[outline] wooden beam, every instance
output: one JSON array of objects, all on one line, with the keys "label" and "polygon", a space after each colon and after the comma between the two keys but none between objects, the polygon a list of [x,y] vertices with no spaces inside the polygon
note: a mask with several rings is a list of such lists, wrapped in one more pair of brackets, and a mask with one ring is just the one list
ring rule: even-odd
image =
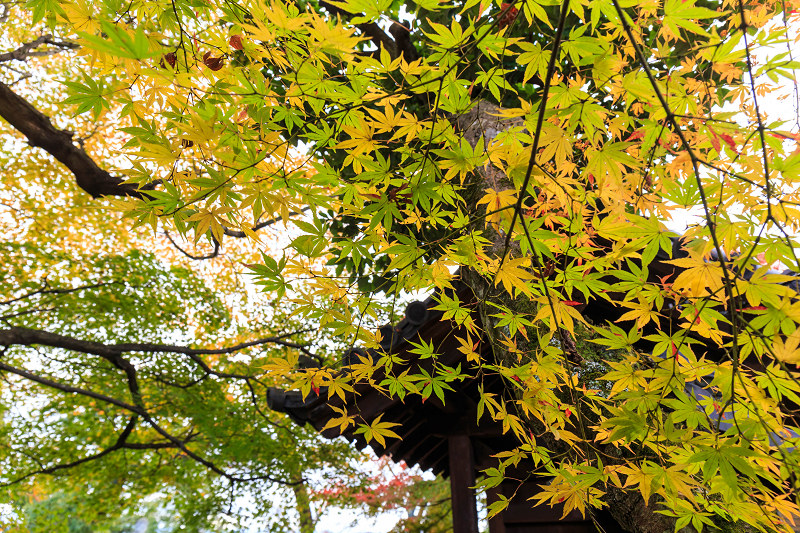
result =
[{"label": "wooden beam", "polygon": [[453,533],[478,533],[478,521],[475,495],[472,487],[475,483],[475,472],[473,451],[469,436],[465,435],[452,435],[448,439],[449,462],[453,524]]}]

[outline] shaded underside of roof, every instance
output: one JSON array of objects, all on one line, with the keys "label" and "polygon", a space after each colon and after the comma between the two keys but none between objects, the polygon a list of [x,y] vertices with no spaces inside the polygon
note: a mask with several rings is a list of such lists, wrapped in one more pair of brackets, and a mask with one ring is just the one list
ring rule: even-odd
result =
[{"label": "shaded underside of roof", "polygon": [[[323,429],[336,414],[333,408],[344,409],[360,423],[370,423],[380,415],[381,421],[399,424],[392,428],[401,438],[387,440],[385,447],[374,441],[369,444],[378,455],[389,455],[397,462],[402,461],[442,475],[448,475],[447,435],[466,434],[472,438],[478,466],[489,467],[489,455],[515,447],[514,440],[503,434],[501,425],[484,416],[478,426],[476,405],[480,395],[478,388],[501,396],[506,393],[506,385],[499,375],[479,374],[476,368],[468,365],[455,338],[464,333],[449,320],[442,320],[443,311],[432,309],[439,303],[432,297],[408,305],[404,318],[395,325],[387,324],[381,328],[383,352],[397,354],[406,361],[406,365],[396,365],[393,370],[394,376],[407,369],[416,374],[422,369],[432,372],[434,358],[423,360],[408,351],[414,348],[409,341],[423,339],[435,347],[438,362],[453,367],[459,364],[471,377],[463,381],[449,382],[454,391],[446,391],[444,403],[433,394],[426,400],[413,393],[402,399],[365,382],[355,385],[355,394],[348,394],[345,401],[336,396],[327,399],[324,389],[320,397],[312,393],[306,399],[297,391],[270,389],[268,397],[271,408],[288,413],[298,424],[309,423],[327,438],[343,436],[361,450],[368,445],[352,425],[341,431],[338,427]],[[675,276],[682,270],[669,262],[673,258],[686,255],[674,237],[672,255],[660,251],[649,267],[648,280],[652,282]],[[592,321],[601,323],[618,318],[622,312],[611,302],[599,298],[582,303],[579,310]],[[473,306],[472,319],[481,327],[475,297],[463,282],[456,282],[454,292],[465,307]],[[343,372],[350,364],[359,363],[361,358],[377,359],[382,354],[375,350],[353,349],[343,357]],[[655,331],[680,318],[680,308],[664,308],[662,323],[649,326]],[[696,383],[687,384],[687,391],[699,400],[712,394]],[[724,351],[716,345],[706,343],[706,352],[712,360],[725,357]],[[494,361],[488,342],[481,342],[478,349],[483,361]],[[373,382],[379,385],[385,377],[380,368],[373,377]],[[636,346],[648,352],[653,348],[643,339]],[[798,280],[790,281],[791,289],[798,290]]]},{"label": "shaded underside of roof", "polygon": [[[309,423],[326,438],[344,437],[360,450],[368,445],[362,434],[356,434],[353,425],[341,432],[338,427],[323,429],[331,418],[337,416],[333,408],[346,408],[348,413],[356,416],[359,423],[370,423],[379,415],[382,421],[398,424],[392,428],[401,439],[388,439],[385,447],[374,441],[368,443],[377,455],[390,455],[395,462],[403,461],[444,476],[448,476],[448,435],[466,434],[471,436],[479,464],[499,449],[513,449],[514,440],[502,434],[502,426],[486,417],[477,425],[477,400],[480,396],[478,388],[502,394],[504,387],[501,377],[496,375],[479,375],[475,368],[467,366],[456,339],[461,332],[447,320],[441,320],[442,311],[430,309],[437,304],[432,297],[424,302],[414,302],[407,307],[406,316],[396,325],[383,327],[384,350],[398,355],[409,364],[394,367],[395,376],[407,368],[413,373],[421,368],[431,372],[434,362],[454,367],[459,364],[471,377],[462,381],[453,381],[448,384],[455,390],[444,392],[444,402],[434,395],[424,400],[418,395],[408,395],[401,399],[364,383],[355,386],[355,394],[348,394],[346,402],[336,396],[328,398],[323,390],[319,397],[313,393],[304,400],[298,391],[270,390],[270,404],[273,409],[286,412],[298,423]],[[434,345],[438,357],[421,361],[407,351],[413,347],[408,341],[421,338]],[[345,356],[345,363],[358,363],[360,358],[379,356],[377,351],[353,350]],[[493,358],[489,344],[482,341],[478,348],[484,361]],[[467,302],[474,299],[462,285],[459,293]],[[373,377],[374,383],[380,383],[385,376],[380,369]],[[480,323],[476,311],[472,318]]]}]

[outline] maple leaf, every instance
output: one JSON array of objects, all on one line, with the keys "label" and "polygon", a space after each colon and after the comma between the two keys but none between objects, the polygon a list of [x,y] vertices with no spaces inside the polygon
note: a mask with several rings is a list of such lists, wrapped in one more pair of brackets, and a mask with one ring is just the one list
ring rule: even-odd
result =
[{"label": "maple leaf", "polygon": [[355,431],[356,434],[363,434],[365,439],[368,443],[374,440],[384,447],[386,444],[386,438],[401,438],[390,428],[401,425],[400,424],[391,422],[382,422],[381,420],[383,413],[373,420],[371,424],[363,424],[358,426]]},{"label": "maple leaf", "polygon": [[484,191],[486,194],[476,203],[479,205],[486,204],[489,212],[486,217],[487,224],[491,224],[497,229],[503,220],[510,220],[511,216],[510,208],[516,205],[517,200],[516,191],[513,189],[507,189],[499,191],[489,188]]},{"label": "maple leaf", "polygon": [[800,363],[800,329],[796,329],[793,333],[785,338],[777,337],[773,338],[773,355],[779,360],[784,362],[797,364]]},{"label": "maple leaf", "polygon": [[355,425],[355,417],[348,414],[345,408],[340,408],[332,405],[331,408],[338,416],[331,417],[326,423],[322,430],[323,431],[330,428],[338,428],[339,433],[343,433],[350,425]]},{"label": "maple leaf", "polygon": [[711,295],[721,299],[720,291],[723,287],[722,269],[718,262],[708,261],[696,254],[690,257],[670,260],[669,263],[684,269],[676,278],[672,285],[673,290],[695,297],[701,297]]},{"label": "maple leaf", "polygon": [[526,282],[535,278],[527,269],[530,268],[530,258],[521,257],[519,258],[510,258],[506,259],[496,273],[495,286],[501,283],[508,293],[512,295],[522,293],[532,298],[533,292]]}]

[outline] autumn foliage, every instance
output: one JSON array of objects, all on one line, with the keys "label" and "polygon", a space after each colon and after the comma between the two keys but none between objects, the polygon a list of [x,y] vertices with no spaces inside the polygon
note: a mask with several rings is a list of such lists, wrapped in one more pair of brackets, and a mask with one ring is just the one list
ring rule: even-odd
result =
[{"label": "autumn foliage", "polygon": [[[792,2],[724,0],[563,0],[410,2],[150,1],[29,0],[24,7],[3,5],[23,23],[7,37],[17,41],[13,61],[29,61],[54,95],[7,68],[0,79],[0,114],[9,124],[6,163],[42,171],[30,178],[22,171],[3,176],[6,269],[0,334],[3,405],[45,405],[37,417],[66,424],[51,455],[29,458],[9,445],[2,450],[3,480],[22,493],[54,466],[90,459],[101,464],[129,453],[174,483],[160,467],[162,452],[191,459],[192,468],[209,469],[238,490],[252,480],[289,488],[318,455],[335,463],[348,453],[304,435],[302,458],[287,459],[296,439],[282,416],[264,411],[269,386],[344,398],[365,382],[389,394],[445,397],[451,380],[503,376],[505,395],[482,394],[477,417],[495,420],[520,443],[480,478],[481,489],[496,487],[523,458],[550,480],[530,504],[559,505],[588,514],[625,500],[671,528],[709,528],[735,522],[764,531],[792,531],[799,516],[800,303],[798,296],[800,206],[800,121],[792,51],[800,18]],[[342,355],[353,346],[380,350],[379,325],[395,321],[408,301],[432,292],[445,319],[464,329],[456,340],[466,363],[457,370],[438,364],[432,374],[393,373],[400,363],[387,354],[342,368]],[[332,424],[382,444],[396,436],[391,422],[366,422],[342,410]],[[7,407],[4,434],[40,443],[44,436],[21,413]],[[79,325],[55,297],[75,290],[70,306],[97,318]],[[417,340],[415,355],[437,361],[439,347]],[[764,101],[778,95],[786,112],[768,117]],[[48,212],[43,232],[22,214]],[[452,295],[462,283],[476,296],[470,304]],[[15,97],[53,118],[50,129]],[[114,281],[106,293],[80,292],[99,282]],[[116,493],[107,471],[91,482]],[[88,438],[95,420],[105,420],[106,431]],[[92,446],[80,446],[67,430],[83,435]],[[100,230],[80,233],[77,218]],[[509,502],[496,501],[489,513],[500,513]],[[250,447],[248,438],[281,446]],[[393,390],[372,377],[389,375]],[[268,465],[281,475],[260,477]],[[374,495],[386,502],[392,486]],[[139,480],[143,492],[160,490]]]}]

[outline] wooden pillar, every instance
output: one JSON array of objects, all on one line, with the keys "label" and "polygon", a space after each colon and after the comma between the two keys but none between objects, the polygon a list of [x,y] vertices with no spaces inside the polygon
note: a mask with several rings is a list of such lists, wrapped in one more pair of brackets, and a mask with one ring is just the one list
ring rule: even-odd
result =
[{"label": "wooden pillar", "polygon": [[[503,520],[503,511],[489,519],[489,533],[506,533],[505,524]],[[487,506],[496,501],[499,500],[499,495],[502,494],[501,486],[489,488],[486,493],[487,501]]]},{"label": "wooden pillar", "polygon": [[475,467],[473,451],[469,436],[465,435],[452,435],[448,437],[449,464],[453,521],[453,533],[478,533],[478,521],[475,495],[472,487],[475,483]]}]

